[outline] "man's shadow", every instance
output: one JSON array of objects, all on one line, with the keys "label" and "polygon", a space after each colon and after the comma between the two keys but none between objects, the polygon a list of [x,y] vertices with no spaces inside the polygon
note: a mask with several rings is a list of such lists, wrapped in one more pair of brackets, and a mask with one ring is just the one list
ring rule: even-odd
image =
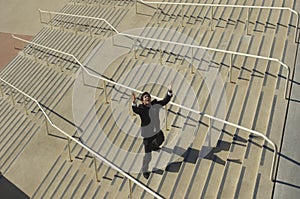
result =
[{"label": "man's shadow", "polygon": [[[184,159],[181,161],[173,162],[166,167],[165,171],[170,172],[174,172],[178,173],[181,167],[183,162],[187,163],[196,164],[198,159],[202,158],[210,160],[218,164],[225,165],[226,161],[217,156],[216,154],[222,151],[229,151],[231,143],[229,142],[219,140],[216,147],[209,147],[203,146],[201,150],[196,149],[189,147],[188,149],[184,149],[180,147],[177,146],[173,149],[164,147],[162,150],[165,152],[172,154],[175,154],[182,157]],[[164,171],[163,170],[159,169],[152,172],[162,175]]]}]

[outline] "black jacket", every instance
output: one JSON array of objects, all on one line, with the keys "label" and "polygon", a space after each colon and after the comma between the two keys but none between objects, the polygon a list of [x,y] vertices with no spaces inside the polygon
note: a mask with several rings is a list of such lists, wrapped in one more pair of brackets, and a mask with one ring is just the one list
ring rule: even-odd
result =
[{"label": "black jacket", "polygon": [[164,106],[171,100],[172,94],[171,92],[168,92],[164,99],[160,100],[156,100],[151,101],[151,105],[147,106],[142,104],[138,105],[134,104],[132,106],[133,112],[139,115],[141,119],[141,133],[142,137],[147,138],[151,137],[158,133],[161,130],[160,125],[159,115],[159,111],[162,106]]}]

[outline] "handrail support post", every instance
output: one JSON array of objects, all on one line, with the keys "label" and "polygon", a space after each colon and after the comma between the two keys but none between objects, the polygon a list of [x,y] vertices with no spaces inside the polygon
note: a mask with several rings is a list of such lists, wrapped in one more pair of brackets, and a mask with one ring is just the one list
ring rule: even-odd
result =
[{"label": "handrail support post", "polygon": [[76,31],[76,18],[74,16],[73,20],[74,28],[75,33]]},{"label": "handrail support post", "polygon": [[168,124],[168,108],[166,104],[165,107],[165,130],[168,131],[169,131]]},{"label": "handrail support post", "polygon": [[230,54],[230,58],[229,56],[230,60],[229,66],[230,68],[229,69],[229,73],[230,83],[232,83],[232,66],[233,54]]},{"label": "handrail support post", "polygon": [[47,134],[48,135],[50,135],[49,130],[48,124],[48,120],[46,116],[45,117],[45,126]]},{"label": "handrail support post", "polygon": [[72,159],[71,153],[71,149],[70,142],[71,142],[69,137],[67,137],[68,145],[68,150],[69,158],[70,162],[74,161]]},{"label": "handrail support post", "polygon": [[191,56],[191,65],[190,70],[191,74],[194,74],[193,68],[194,66],[194,50],[192,46],[191,51],[192,55]]},{"label": "handrail support post", "polygon": [[158,9],[158,4],[156,4],[156,14],[157,24],[159,24],[159,20]]},{"label": "handrail support post", "polygon": [[88,22],[89,30],[89,34],[91,38],[92,36],[92,30],[91,32],[92,24],[90,19]]},{"label": "handrail support post", "polygon": [[211,31],[213,31],[213,7],[211,7]]},{"label": "handrail support post", "polygon": [[163,65],[162,56],[162,46],[160,41],[159,43],[159,49],[160,59],[159,57],[160,61],[160,65]]},{"label": "handrail support post", "polygon": [[136,42],[137,44],[137,40],[135,37],[133,45],[134,58],[137,59],[137,46]]},{"label": "handrail support post", "polygon": [[93,159],[94,159],[94,160],[95,174],[97,182],[100,182],[98,174],[98,170],[97,165],[96,158],[95,155]]},{"label": "handrail support post", "polygon": [[213,119],[209,118],[209,128],[208,132],[209,140],[208,146],[211,147],[212,146],[211,141],[211,135],[212,125],[212,121],[211,120]]},{"label": "handrail support post", "polygon": [[42,15],[40,9],[39,11],[40,23],[42,23]]},{"label": "handrail support post", "polygon": [[15,105],[15,99],[14,99],[12,87],[10,87],[10,92],[13,105]]},{"label": "handrail support post", "polygon": [[109,102],[108,101],[107,92],[107,88],[105,80],[103,80],[103,87],[105,95],[105,103],[108,104]]},{"label": "handrail support post", "polygon": [[184,11],[184,7],[185,6],[181,5],[181,26],[184,27],[184,13],[183,15]]},{"label": "handrail support post", "polygon": [[250,35],[249,32],[249,27],[250,13],[250,8],[247,8],[247,12],[246,23],[246,34],[249,35]]},{"label": "handrail support post", "polygon": [[2,83],[0,83],[0,92],[2,97],[4,97],[4,91],[3,93]]},{"label": "handrail support post", "polygon": [[129,198],[132,199],[132,183],[130,179],[128,179],[129,183]]},{"label": "handrail support post", "polygon": [[33,46],[33,55],[36,62],[37,62],[37,51]]},{"label": "handrail support post", "polygon": [[26,115],[28,115],[27,101],[25,95],[23,95],[23,104],[25,111]]},{"label": "handrail support post", "polygon": [[294,32],[295,36],[294,35],[295,38],[295,42],[296,44],[299,40],[298,34],[299,20],[299,13],[297,12],[295,29],[295,34]]},{"label": "handrail support post", "polygon": [[47,66],[50,66],[49,61],[49,57],[51,56],[46,56],[46,62]]},{"label": "handrail support post", "polygon": [[52,17],[51,12],[47,12],[49,13],[49,21],[51,28],[53,28],[52,19]]},{"label": "handrail support post", "polygon": [[111,32],[112,44],[114,47],[114,39],[113,30],[111,28]]}]

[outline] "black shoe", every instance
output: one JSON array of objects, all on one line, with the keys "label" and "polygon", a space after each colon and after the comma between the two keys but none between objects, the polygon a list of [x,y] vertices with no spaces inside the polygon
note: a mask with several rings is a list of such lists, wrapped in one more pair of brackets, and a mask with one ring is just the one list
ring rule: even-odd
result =
[{"label": "black shoe", "polygon": [[143,175],[146,179],[149,179],[150,175],[150,172],[144,172]]},{"label": "black shoe", "polygon": [[161,147],[155,147],[154,146],[153,151],[157,151],[161,150]]}]

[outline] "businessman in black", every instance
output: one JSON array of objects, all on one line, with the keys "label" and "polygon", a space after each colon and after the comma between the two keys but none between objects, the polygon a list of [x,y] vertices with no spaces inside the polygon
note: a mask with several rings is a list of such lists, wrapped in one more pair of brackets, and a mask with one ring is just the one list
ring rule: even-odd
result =
[{"label": "businessman in black", "polygon": [[159,110],[164,106],[171,100],[172,96],[172,81],[168,87],[168,92],[164,99],[160,100],[155,99],[151,102],[151,96],[148,92],[144,92],[141,96],[141,104],[137,105],[136,97],[134,93],[132,93],[132,108],[133,112],[139,115],[141,120],[141,134],[143,138],[144,149],[145,151],[145,155],[143,159],[143,165],[142,169],[143,175],[147,180],[151,174],[148,170],[148,166],[150,162],[152,157],[150,152],[159,150],[162,143],[162,139],[160,135],[162,134],[160,126],[159,115]]}]

